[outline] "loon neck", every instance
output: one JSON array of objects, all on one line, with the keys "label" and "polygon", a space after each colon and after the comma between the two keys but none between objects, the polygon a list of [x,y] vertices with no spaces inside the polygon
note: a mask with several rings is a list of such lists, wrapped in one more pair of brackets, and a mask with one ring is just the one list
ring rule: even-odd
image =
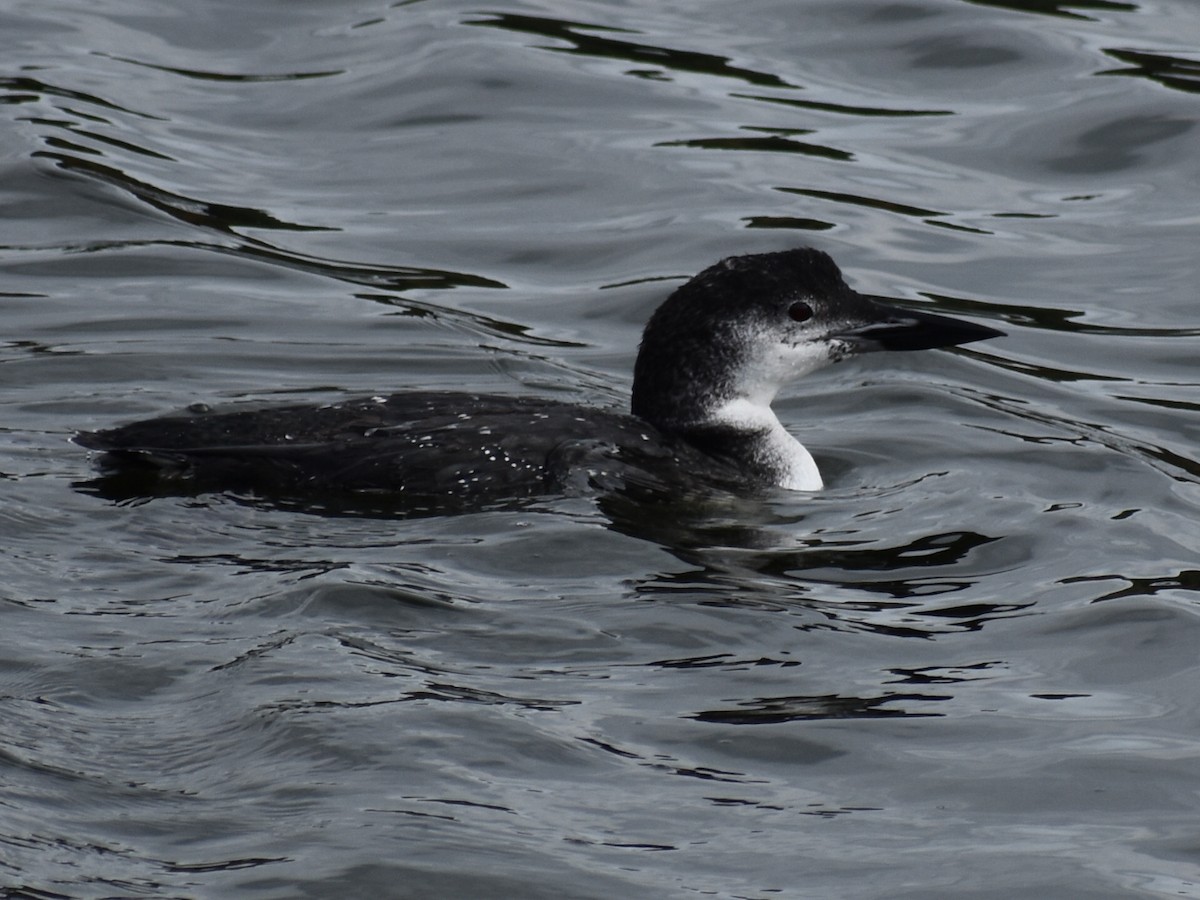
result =
[{"label": "loon neck", "polygon": [[807,449],[788,433],[769,405],[744,397],[721,403],[709,409],[703,417],[693,421],[658,427],[676,434],[708,453],[726,460],[761,480],[791,490],[816,491],[824,486],[816,463]]}]

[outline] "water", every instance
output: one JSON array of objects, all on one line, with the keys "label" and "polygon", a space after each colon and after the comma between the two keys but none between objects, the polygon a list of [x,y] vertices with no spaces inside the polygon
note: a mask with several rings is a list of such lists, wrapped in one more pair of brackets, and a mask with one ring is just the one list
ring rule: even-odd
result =
[{"label": "water", "polygon": [[[42,0],[1,10],[0,257],[3,506],[0,870],[3,897],[824,898],[1197,897],[1198,490],[1196,316],[1198,22],[1190,2],[626,2],[357,4]],[[206,401],[337,397],[412,386],[538,393],[609,406],[623,403],[641,322],[676,281],[723,256],[805,244],[831,251],[855,287],[1000,325],[1010,336],[954,352],[880,356],[834,367],[801,383],[776,406],[821,462],[831,488],[820,494],[642,507],[616,498],[557,498],[474,514],[414,519],[319,515],[215,495],[116,505],[75,489],[93,470],[69,434]]]}]

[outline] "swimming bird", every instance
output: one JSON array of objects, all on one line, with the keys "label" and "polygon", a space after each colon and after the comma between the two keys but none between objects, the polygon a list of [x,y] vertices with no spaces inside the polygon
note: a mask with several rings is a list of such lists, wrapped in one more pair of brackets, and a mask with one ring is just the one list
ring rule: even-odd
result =
[{"label": "swimming bird", "polygon": [[785,251],[728,257],[680,285],[655,311],[645,327],[635,364],[630,414],[542,398],[441,391],[414,391],[320,404],[274,405],[228,410],[202,408],[75,436],[78,445],[105,452],[100,462],[111,471],[133,472],[195,491],[247,490],[260,495],[384,496],[421,505],[476,505],[498,500],[645,484],[666,487],[708,484],[734,490],[772,486],[798,491],[819,491],[824,483],[812,455],[782,425],[770,405],[783,384],[863,351],[944,348],[1003,335],[992,327],[907,308],[851,290],[828,254],[804,247]]}]

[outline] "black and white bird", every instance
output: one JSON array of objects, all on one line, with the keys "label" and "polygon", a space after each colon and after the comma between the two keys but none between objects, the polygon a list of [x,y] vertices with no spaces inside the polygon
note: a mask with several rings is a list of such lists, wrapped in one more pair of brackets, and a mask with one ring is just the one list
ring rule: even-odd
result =
[{"label": "black and white bird", "polygon": [[202,491],[243,490],[268,495],[385,495],[423,505],[461,505],[643,483],[665,487],[708,483],[731,489],[772,485],[801,492],[822,489],[823,480],[810,452],[785,429],[770,406],[782,385],[854,354],[878,350],[915,350],[952,346],[1003,335],[995,328],[898,306],[851,290],[830,256],[809,247],[787,251],[730,257],[704,270],[674,291],[647,322],[635,364],[630,414],[540,398],[454,392],[415,391],[321,404],[274,405],[221,411],[204,408],[75,436],[77,444],[103,452],[102,466]]}]

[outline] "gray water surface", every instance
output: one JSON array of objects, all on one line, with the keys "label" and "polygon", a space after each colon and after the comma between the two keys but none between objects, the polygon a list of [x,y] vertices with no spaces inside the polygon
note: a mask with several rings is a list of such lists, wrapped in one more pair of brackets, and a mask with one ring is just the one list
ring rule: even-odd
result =
[{"label": "gray water surface", "polygon": [[[1197,397],[1200,13],[1189,0],[1147,2],[530,2],[487,7],[452,0],[374,4],[42,0],[0,8],[0,379],[1,574],[0,897],[827,898],[1200,897],[1200,464]],[[826,492],[640,504],[621,497],[560,497],[451,517],[341,516],[216,494],[115,504],[85,490],[94,468],[69,435],[202,402],[333,398],[415,387],[486,390],[622,407],[642,322],[675,284],[723,256],[808,244],[832,253],[855,288],[1004,328],[1009,337],[952,351],[883,355],[835,366],[791,388],[776,408],[827,473]]]}]

